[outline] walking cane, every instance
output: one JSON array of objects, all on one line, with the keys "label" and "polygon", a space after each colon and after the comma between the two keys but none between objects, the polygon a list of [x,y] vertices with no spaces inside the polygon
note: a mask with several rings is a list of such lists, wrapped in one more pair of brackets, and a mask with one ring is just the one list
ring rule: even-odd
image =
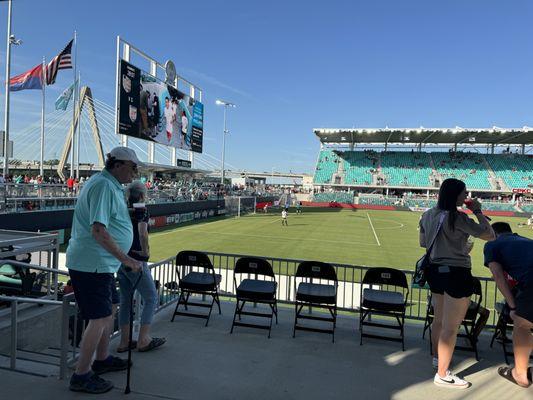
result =
[{"label": "walking cane", "polygon": [[[130,391],[130,387],[131,365],[132,339],[133,333],[133,315],[134,313],[133,308],[133,304],[135,291],[142,277],[143,272],[142,269],[139,272],[139,276],[133,286],[131,295],[130,300],[130,305],[129,328],[129,332],[128,353],[127,376],[127,381],[124,393],[129,395]],[[126,271],[131,271],[131,268],[126,268]]]}]

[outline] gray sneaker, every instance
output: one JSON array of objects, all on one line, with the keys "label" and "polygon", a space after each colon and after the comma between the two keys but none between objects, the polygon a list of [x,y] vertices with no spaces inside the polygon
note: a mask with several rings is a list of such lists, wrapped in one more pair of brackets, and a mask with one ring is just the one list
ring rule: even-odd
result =
[{"label": "gray sneaker", "polygon": [[74,373],[71,377],[69,388],[72,391],[79,392],[83,392],[93,394],[98,394],[107,392],[113,388],[114,386],[112,382],[105,380],[97,375],[91,372],[90,377],[86,379],[82,379]]}]

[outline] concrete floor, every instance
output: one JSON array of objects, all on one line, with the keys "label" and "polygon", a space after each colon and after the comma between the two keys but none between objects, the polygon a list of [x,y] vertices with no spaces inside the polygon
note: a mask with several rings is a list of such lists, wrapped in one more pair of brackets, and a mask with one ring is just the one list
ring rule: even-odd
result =
[{"label": "concrete floor", "polygon": [[[533,399],[533,387],[522,389],[500,378],[496,371],[504,363],[500,345],[491,350],[488,346],[489,336],[482,337],[479,363],[469,352],[457,351],[452,370],[472,383],[472,387],[466,390],[441,389],[432,383],[433,375],[427,341],[421,340],[421,326],[407,326],[406,352],[402,352],[399,343],[368,339],[360,347],[358,334],[355,330],[356,318],[341,316],[337,326],[336,343],[332,343],[329,335],[299,331],[296,338],[292,339],[293,308],[280,308],[279,324],[273,327],[272,338],[268,339],[265,331],[239,327],[229,335],[234,303],[223,303],[223,315],[213,314],[208,328],[204,327],[203,320],[177,316],[174,323],[169,322],[173,309],[166,309],[157,315],[153,327],[154,336],[165,336],[168,341],[164,346],[151,352],[133,353],[132,392],[129,397],[133,399],[188,399],[192,400],[233,399],[271,400],[276,399],[393,399],[397,400],[498,399]],[[14,372],[0,371],[1,399],[87,398],[87,395],[69,392],[67,388],[68,382],[50,378],[41,378]],[[125,372],[103,375],[115,383],[115,390],[98,397],[106,400],[124,398]]]}]

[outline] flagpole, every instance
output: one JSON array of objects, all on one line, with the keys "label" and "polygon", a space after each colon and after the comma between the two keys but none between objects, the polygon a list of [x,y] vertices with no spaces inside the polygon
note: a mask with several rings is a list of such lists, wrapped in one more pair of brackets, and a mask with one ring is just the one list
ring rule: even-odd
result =
[{"label": "flagpole", "polygon": [[77,91],[76,79],[77,71],[76,67],[77,61],[77,33],[78,32],[74,31],[74,37],[73,46],[75,46],[74,70],[74,89],[73,110],[72,129],[71,152],[70,176],[74,177],[74,167],[75,157],[74,159],[75,151],[75,123],[76,113]]},{"label": "flagpole", "polygon": [[[76,157],[77,163],[76,178],[80,179],[80,144],[81,140],[80,133],[80,125],[81,111],[82,107],[80,103],[79,108],[78,118],[77,125],[77,140],[76,145],[77,143],[76,152]],[[78,102],[82,101],[81,100],[81,73],[78,73],[78,75],[77,84],[80,92],[78,95]]]},{"label": "flagpole", "polygon": [[45,97],[46,75],[46,67],[45,58],[43,55],[42,70],[42,98],[41,127],[40,150],[40,175],[44,181],[44,149],[45,127]]},{"label": "flagpole", "polygon": [[4,124],[4,141],[3,145],[4,155],[4,160],[3,173],[4,179],[7,179],[8,171],[9,153],[8,155],[9,145],[9,115],[10,93],[10,70],[11,48],[11,34],[12,12],[12,1],[8,0],[8,5],[7,37],[6,56],[6,64],[5,87],[5,101]]}]

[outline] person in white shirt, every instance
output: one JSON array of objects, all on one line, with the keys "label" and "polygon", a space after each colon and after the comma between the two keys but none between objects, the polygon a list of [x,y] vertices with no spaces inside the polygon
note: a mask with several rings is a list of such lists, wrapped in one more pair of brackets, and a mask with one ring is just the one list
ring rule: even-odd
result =
[{"label": "person in white shirt", "polygon": [[184,147],[186,143],[186,139],[188,128],[189,121],[185,113],[186,112],[182,112],[181,121],[181,143],[182,147]]},{"label": "person in white shirt", "polygon": [[166,131],[168,142],[170,142],[172,138],[173,130],[173,126],[172,126],[174,118],[175,118],[175,112],[172,107],[170,103],[169,97],[165,97],[165,106],[164,113],[166,124]]},{"label": "person in white shirt", "polygon": [[282,227],[283,225],[288,226],[287,215],[288,214],[286,209],[283,209],[281,214],[282,218]]}]

